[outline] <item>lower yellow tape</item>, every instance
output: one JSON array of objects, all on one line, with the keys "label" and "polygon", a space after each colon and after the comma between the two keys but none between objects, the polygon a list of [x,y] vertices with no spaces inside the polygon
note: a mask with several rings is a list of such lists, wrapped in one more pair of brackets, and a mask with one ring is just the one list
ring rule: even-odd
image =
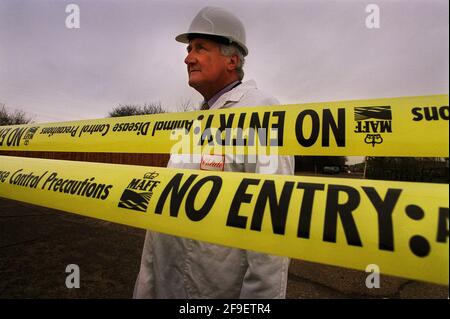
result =
[{"label": "lower yellow tape", "polygon": [[447,185],[330,178],[214,172],[120,165],[8,157],[0,156],[0,196],[30,203],[114,222],[214,243],[362,270],[370,264],[377,264],[381,273],[447,285],[449,274],[449,194]]}]

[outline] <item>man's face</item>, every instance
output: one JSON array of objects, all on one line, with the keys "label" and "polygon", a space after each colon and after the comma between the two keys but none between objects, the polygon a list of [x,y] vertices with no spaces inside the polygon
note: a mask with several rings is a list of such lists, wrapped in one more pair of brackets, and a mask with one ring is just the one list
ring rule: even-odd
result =
[{"label": "man's face", "polygon": [[216,86],[220,89],[223,84],[228,80],[227,67],[229,63],[229,58],[221,54],[220,45],[210,40],[200,38],[196,38],[191,40],[187,48],[188,54],[184,61],[187,65],[190,86],[196,89],[203,94],[203,90],[213,91]]}]

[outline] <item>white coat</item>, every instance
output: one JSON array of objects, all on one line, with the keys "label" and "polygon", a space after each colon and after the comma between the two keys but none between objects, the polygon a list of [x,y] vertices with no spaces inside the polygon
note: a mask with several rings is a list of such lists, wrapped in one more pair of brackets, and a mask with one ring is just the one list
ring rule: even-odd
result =
[{"label": "white coat", "polygon": [[[247,250],[226,247],[151,231],[147,231],[144,245],[139,274],[135,286],[133,298],[285,298],[289,261],[287,257],[274,256]],[[280,103],[277,100],[258,90],[254,81],[247,81],[225,93],[209,109],[234,107],[276,105]],[[269,173],[294,175],[294,156],[277,156],[254,163],[225,163],[224,171],[232,171],[258,173]],[[200,169],[200,163],[187,162],[171,156],[167,167],[177,168]]]}]

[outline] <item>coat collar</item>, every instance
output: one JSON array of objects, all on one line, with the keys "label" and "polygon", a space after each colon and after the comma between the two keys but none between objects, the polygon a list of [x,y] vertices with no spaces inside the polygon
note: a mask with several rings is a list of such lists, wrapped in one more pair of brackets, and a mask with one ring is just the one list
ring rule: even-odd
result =
[{"label": "coat collar", "polygon": [[239,102],[245,93],[246,94],[249,90],[257,88],[256,83],[253,79],[248,81],[244,82],[238,86],[231,90],[225,93],[221,96],[218,99],[210,108],[210,110],[222,108],[226,103],[231,102]]}]

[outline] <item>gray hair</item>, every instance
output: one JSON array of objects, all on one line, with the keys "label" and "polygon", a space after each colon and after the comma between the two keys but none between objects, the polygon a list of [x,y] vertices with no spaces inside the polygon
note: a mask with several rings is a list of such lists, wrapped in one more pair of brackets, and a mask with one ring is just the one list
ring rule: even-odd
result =
[{"label": "gray hair", "polygon": [[243,68],[245,61],[244,55],[242,54],[241,49],[235,44],[233,43],[228,45],[224,44],[220,44],[220,48],[221,52],[224,56],[228,56],[237,55],[239,59],[238,65],[236,70],[240,81],[241,80],[242,80],[244,76],[244,72]]}]

